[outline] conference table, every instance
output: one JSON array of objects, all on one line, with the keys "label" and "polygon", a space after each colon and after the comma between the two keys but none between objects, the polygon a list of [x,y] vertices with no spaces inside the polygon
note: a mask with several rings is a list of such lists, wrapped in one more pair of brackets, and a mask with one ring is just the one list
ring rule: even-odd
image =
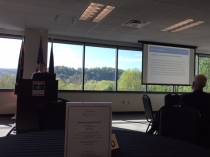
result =
[{"label": "conference table", "polygon": [[[196,157],[210,156],[210,149],[208,149],[189,143],[169,138],[165,137],[158,136],[135,131],[113,129],[112,132],[115,133],[117,140],[119,144],[120,148],[112,151],[112,157],[164,157],[162,156],[169,157],[178,157],[182,156]],[[26,133],[10,136],[0,138],[0,157],[64,157],[64,144],[65,130],[54,130],[52,131],[47,131]]]}]

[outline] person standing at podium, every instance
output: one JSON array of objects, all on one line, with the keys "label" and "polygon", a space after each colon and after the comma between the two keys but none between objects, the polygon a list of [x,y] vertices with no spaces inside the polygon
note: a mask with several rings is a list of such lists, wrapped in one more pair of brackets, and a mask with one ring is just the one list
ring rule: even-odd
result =
[{"label": "person standing at podium", "polygon": [[33,73],[32,74],[31,79],[33,79],[33,75],[36,73],[47,73],[46,70],[46,64],[44,62],[40,62],[38,66],[38,71]]},{"label": "person standing at podium", "polygon": [[46,65],[43,61],[42,63],[39,63],[38,71],[39,70],[37,73],[46,73]]}]

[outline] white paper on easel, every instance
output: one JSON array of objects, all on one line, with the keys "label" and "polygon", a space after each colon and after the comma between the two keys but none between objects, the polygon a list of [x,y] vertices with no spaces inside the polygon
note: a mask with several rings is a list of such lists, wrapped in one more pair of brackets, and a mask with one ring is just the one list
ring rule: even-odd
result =
[{"label": "white paper on easel", "polygon": [[66,123],[65,146],[65,157],[83,157],[87,156],[96,157],[111,157],[111,128],[112,112],[111,107],[112,103],[108,102],[84,102],[80,103],[76,102],[68,102],[66,108]]}]

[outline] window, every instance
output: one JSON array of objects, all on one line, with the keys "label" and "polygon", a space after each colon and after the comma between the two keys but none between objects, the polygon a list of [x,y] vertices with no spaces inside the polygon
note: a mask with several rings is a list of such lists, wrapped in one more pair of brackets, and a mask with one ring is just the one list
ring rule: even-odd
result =
[{"label": "window", "polygon": [[198,72],[199,74],[203,74],[207,77],[208,81],[206,87],[204,89],[204,91],[209,92],[210,92],[210,81],[209,83],[210,77],[210,56],[204,55],[199,55],[199,59]]},{"label": "window", "polygon": [[[54,64],[54,68],[56,75],[56,79],[59,80],[58,90],[82,90],[82,86],[83,78],[82,73],[83,49],[83,45],[60,43],[53,43]],[[49,60],[51,48],[51,44],[49,41],[48,46],[48,62]]]},{"label": "window", "polygon": [[191,86],[175,86],[175,92],[192,92],[192,90]]},{"label": "window", "polygon": [[165,85],[147,85],[147,91],[150,92],[172,92],[173,90],[173,86]]},{"label": "window", "polygon": [[[182,86],[160,85],[142,85],[142,51],[137,48],[124,47],[120,47],[108,45],[103,45],[78,42],[72,42],[57,40],[53,43],[54,63],[56,76],[59,81],[59,90],[69,90],[92,91],[122,91],[127,92],[131,91],[136,92],[142,91],[153,92],[190,92],[192,91],[190,86]],[[199,70],[199,72],[205,74],[210,80],[210,59],[205,56],[198,56],[196,60],[196,72]],[[51,41],[48,44],[48,62],[50,57],[51,45]],[[206,91],[210,91],[210,82],[205,89]],[[199,69],[198,67],[198,59],[199,57]]]},{"label": "window", "polygon": [[85,46],[85,65],[84,90],[99,91],[115,91],[115,75],[116,55],[116,48],[97,47],[95,46]]},{"label": "window", "polygon": [[0,45],[1,49],[0,54],[0,89],[14,89],[16,76],[17,69],[19,56],[20,52],[21,44],[21,39],[20,39],[1,38],[0,39]]},{"label": "window", "polygon": [[144,87],[144,85],[142,85],[141,74],[142,76],[142,51],[136,50],[122,49],[118,49],[118,86],[118,91],[143,91]]}]

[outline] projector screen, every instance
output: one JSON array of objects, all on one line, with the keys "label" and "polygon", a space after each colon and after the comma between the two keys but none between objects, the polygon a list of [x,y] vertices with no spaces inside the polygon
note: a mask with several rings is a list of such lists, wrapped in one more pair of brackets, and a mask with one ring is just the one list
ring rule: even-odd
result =
[{"label": "projector screen", "polygon": [[195,48],[187,48],[168,46],[161,45],[147,44],[143,44],[143,64],[142,79],[142,83],[145,84],[155,84],[176,85],[190,85],[193,79],[195,71]]}]

